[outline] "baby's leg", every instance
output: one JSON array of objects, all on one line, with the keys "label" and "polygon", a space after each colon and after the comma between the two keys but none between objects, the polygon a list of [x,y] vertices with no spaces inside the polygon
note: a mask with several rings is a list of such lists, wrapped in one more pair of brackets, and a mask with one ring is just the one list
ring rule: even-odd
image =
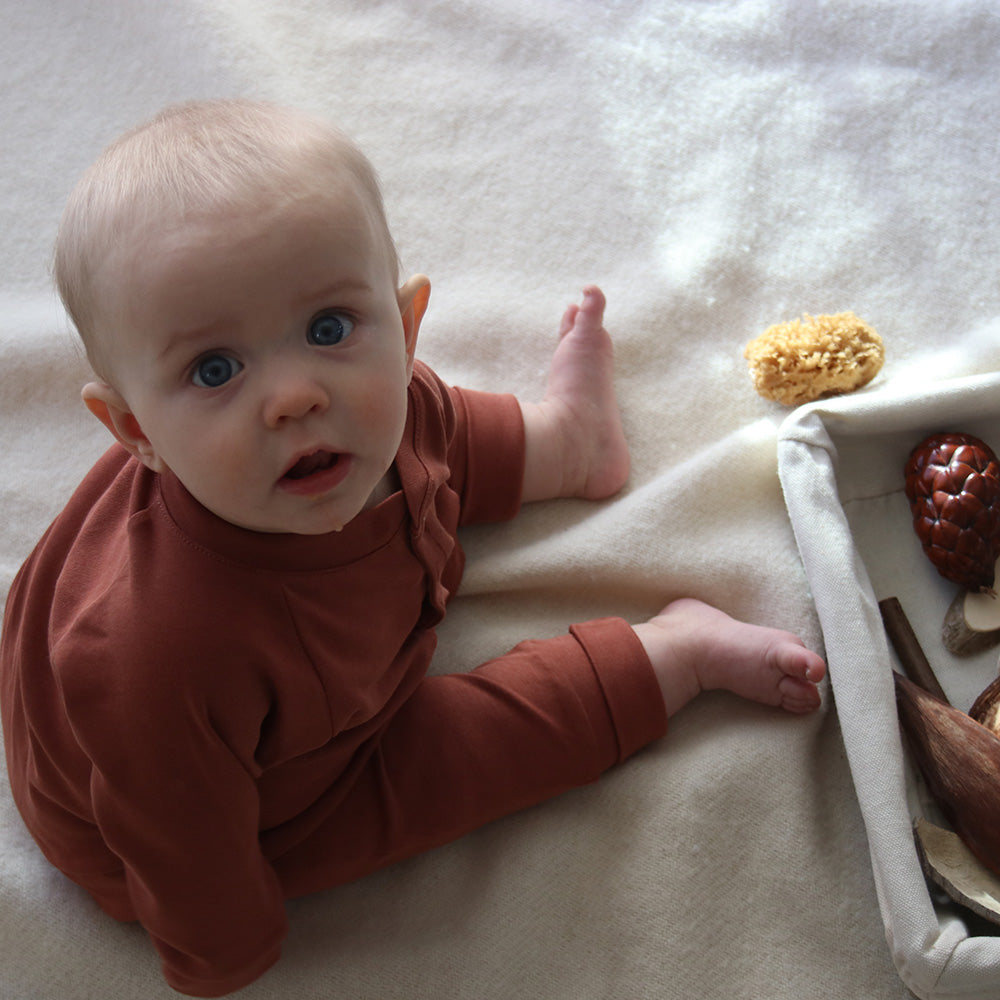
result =
[{"label": "baby's leg", "polygon": [[825,663],[819,655],[806,648],[796,636],[780,630],[743,623],[700,601],[685,599],[674,602],[648,622],[634,628],[647,651],[661,686],[668,714],[672,715],[702,690],[726,689],[748,699],[799,713],[812,711],[820,705],[820,696],[816,686],[825,674]]},{"label": "baby's leg", "polygon": [[603,326],[604,294],[595,286],[586,287],[580,305],[570,305],[560,323],[559,340],[551,361],[544,400],[539,404],[521,404],[525,422],[527,450],[523,500],[527,501],[566,495],[598,500],[613,494],[623,486],[629,472],[629,453],[622,427],[613,381],[613,349],[611,339]]}]

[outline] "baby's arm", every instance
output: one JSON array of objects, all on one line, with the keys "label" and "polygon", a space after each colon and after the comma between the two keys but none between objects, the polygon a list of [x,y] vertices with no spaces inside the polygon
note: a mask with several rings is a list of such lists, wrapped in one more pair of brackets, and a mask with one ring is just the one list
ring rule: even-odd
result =
[{"label": "baby's arm", "polygon": [[613,382],[613,351],[611,338],[603,327],[604,295],[596,286],[585,287],[582,304],[568,307],[559,329],[559,340],[550,367],[545,396],[540,404],[520,403],[525,427],[525,467],[522,497],[523,502],[561,497],[600,499],[613,495],[623,486],[629,472],[629,454],[622,428]]}]

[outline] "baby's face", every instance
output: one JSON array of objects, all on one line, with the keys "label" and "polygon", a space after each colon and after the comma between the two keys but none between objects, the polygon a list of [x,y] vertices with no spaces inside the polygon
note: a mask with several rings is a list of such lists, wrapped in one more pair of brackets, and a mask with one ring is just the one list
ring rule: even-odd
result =
[{"label": "baby's face", "polygon": [[169,467],[199,502],[226,521],[257,531],[317,534],[337,530],[388,493],[388,477],[404,428],[417,325],[404,324],[386,243],[376,229],[357,183],[347,177],[318,198],[273,209],[202,217],[148,238],[127,263],[130,292],[117,303],[104,345],[111,359],[114,388],[124,398],[154,453],[145,463],[159,471]]}]

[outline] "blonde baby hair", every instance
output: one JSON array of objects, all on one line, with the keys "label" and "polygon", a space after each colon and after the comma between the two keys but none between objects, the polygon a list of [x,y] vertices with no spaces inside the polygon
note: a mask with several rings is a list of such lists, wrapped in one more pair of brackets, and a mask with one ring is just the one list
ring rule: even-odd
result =
[{"label": "blonde baby hair", "polygon": [[247,206],[262,196],[278,201],[324,184],[324,178],[347,170],[361,186],[378,231],[385,235],[393,281],[398,282],[398,258],[388,225],[377,175],[369,160],[347,136],[319,117],[272,103],[239,99],[190,101],[167,107],[150,120],[124,133],[107,147],[74,187],[63,213],[54,249],[53,274],[60,297],[84,344],[89,361],[99,375],[106,366],[101,356],[102,284],[96,279],[107,257],[150,227],[223,208]]}]

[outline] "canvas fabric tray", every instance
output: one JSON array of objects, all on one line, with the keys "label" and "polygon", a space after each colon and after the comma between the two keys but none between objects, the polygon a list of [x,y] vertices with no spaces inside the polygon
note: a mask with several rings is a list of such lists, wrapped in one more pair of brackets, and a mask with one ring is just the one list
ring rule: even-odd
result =
[{"label": "canvas fabric tray", "polygon": [[922,551],[912,527],[902,471],[910,450],[929,433],[952,430],[973,433],[1000,451],[1000,372],[930,384],[887,384],[879,388],[799,407],[783,422],[778,434],[778,466],[785,500],[823,631],[831,686],[855,787],[866,827],[876,887],[889,948],[902,981],[920,998],[1000,998],[1000,928],[980,920],[925,881],[913,838],[912,821],[919,816],[942,822],[906,758],[899,732],[891,670],[900,668],[885,636],[877,601],[897,596],[951,703],[965,710],[997,672],[998,649],[959,659],[946,652],[939,636],[944,615],[958,588],[940,577]]}]

